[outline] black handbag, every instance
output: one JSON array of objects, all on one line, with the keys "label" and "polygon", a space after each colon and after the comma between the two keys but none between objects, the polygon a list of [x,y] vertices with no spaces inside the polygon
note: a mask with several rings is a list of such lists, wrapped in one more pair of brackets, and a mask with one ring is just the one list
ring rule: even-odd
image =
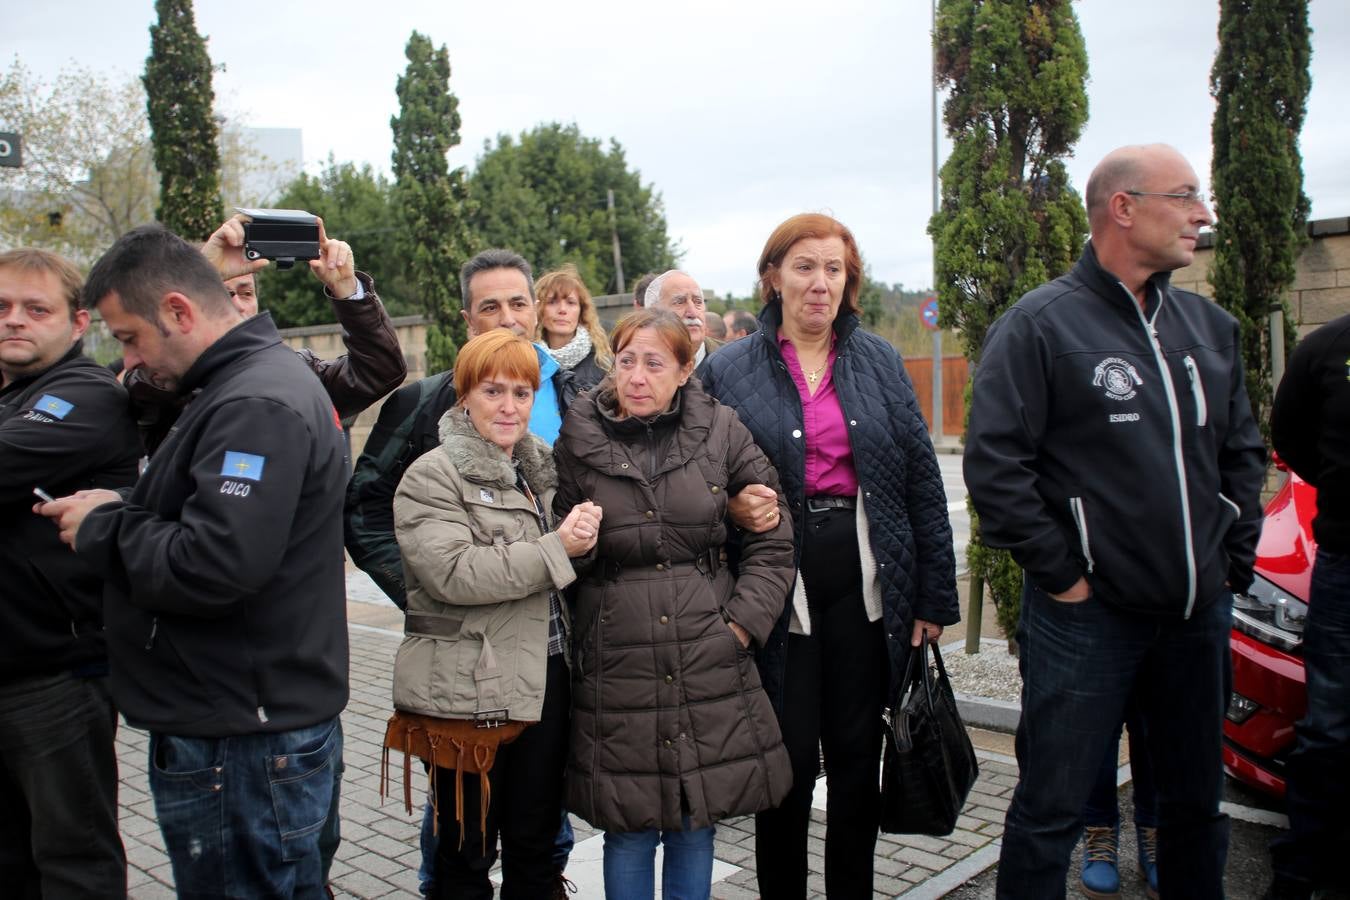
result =
[{"label": "black handbag", "polygon": [[[883,712],[886,739],[881,788],[881,832],[943,836],[952,832],[970,790],[979,774],[974,750],[956,706],[955,697],[937,645],[925,640],[921,646],[912,650],[899,696],[892,708]],[[936,672],[929,664],[928,651],[931,647]]]}]

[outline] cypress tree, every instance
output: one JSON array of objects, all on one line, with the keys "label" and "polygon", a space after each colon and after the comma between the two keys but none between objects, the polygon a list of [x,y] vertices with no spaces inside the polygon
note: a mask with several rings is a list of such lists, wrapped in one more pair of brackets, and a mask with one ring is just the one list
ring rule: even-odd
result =
[{"label": "cypress tree", "polygon": [[401,112],[390,119],[394,142],[393,163],[395,206],[403,222],[403,258],[412,286],[427,317],[427,372],[437,372],[450,368],[465,335],[457,270],[468,254],[469,240],[466,211],[466,192],[463,169],[448,170],[447,152],[460,142],[458,100],[449,90],[450,67],[446,47],[435,48],[429,38],[414,30],[406,47],[407,68],[396,84]]},{"label": "cypress tree", "polygon": [[[1071,268],[1088,231],[1083,202],[1070,186],[1064,163],[1087,120],[1087,59],[1083,39],[1070,0],[939,0],[935,36],[937,77],[950,91],[944,106],[944,123],[954,146],[941,171],[941,202],[927,229],[935,242],[936,286],[941,327],[960,329],[973,372],[991,323],[1024,293]],[[1005,635],[1014,634],[1020,606],[1021,573],[1008,554],[983,545],[973,507],[967,562],[974,580],[990,587]],[[982,600],[972,590],[972,604]]]},{"label": "cypress tree", "polygon": [[151,52],[143,75],[156,169],[160,172],[159,222],[188,240],[204,241],[223,219],[220,192],[220,159],[217,138],[217,126],[213,113],[212,67],[205,40],[196,30],[191,0],[156,0],[157,24],[151,26]]},{"label": "cypress tree", "polygon": [[1214,199],[1219,215],[1215,228],[1215,257],[1209,276],[1216,301],[1240,320],[1247,387],[1257,421],[1267,429],[1272,392],[1270,312],[1283,311],[1285,350],[1291,349],[1295,336],[1286,294],[1294,279],[1296,260],[1305,241],[1309,202],[1302,189],[1302,166],[1298,143],[1311,82],[1308,70],[1311,52],[1307,0],[1220,0],[1219,48],[1211,74],[1211,92],[1217,102],[1212,126]]}]

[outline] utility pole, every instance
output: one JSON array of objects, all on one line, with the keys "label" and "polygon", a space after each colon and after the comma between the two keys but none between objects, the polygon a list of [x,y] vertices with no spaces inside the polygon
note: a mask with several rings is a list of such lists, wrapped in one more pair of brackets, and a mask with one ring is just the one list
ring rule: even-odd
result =
[{"label": "utility pole", "polygon": [[617,230],[617,218],[615,206],[614,192],[611,187],[607,192],[607,200],[612,232],[613,251],[616,283],[615,294],[621,294],[626,292],[626,282],[623,272],[620,241]]}]

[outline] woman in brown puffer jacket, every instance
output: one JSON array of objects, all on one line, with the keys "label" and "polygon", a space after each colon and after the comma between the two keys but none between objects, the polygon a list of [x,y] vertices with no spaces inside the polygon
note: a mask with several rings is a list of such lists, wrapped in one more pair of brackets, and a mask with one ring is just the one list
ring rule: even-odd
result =
[{"label": "woman in brown puffer jacket", "polygon": [[759,681],[753,655],[783,610],[793,575],[791,525],[780,495],[777,528],[745,537],[737,578],[724,565],[726,499],[750,483],[778,486],[777,475],[735,414],[706,395],[692,375],[693,349],[684,325],[670,312],[648,308],[625,317],[614,330],[614,372],[569,409],[555,451],[560,476],[555,511],[589,500],[605,509],[597,548],[578,565],[574,622],[573,714],[566,782],[566,808],[605,831],[606,896],[631,899],[653,896],[653,854],[658,838],[665,843],[663,891],[666,898],[707,898],[711,879],[713,822],[725,817],[751,813],[777,805],[791,787],[791,770],[775,715]]}]

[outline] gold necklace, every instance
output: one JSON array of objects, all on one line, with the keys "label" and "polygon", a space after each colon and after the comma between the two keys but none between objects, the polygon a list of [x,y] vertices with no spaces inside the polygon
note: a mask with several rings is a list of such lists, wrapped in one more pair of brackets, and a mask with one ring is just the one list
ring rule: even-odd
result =
[{"label": "gold necklace", "polygon": [[828,354],[826,360],[818,367],[815,370],[806,372],[805,374],[809,384],[814,386],[828,364]]}]

